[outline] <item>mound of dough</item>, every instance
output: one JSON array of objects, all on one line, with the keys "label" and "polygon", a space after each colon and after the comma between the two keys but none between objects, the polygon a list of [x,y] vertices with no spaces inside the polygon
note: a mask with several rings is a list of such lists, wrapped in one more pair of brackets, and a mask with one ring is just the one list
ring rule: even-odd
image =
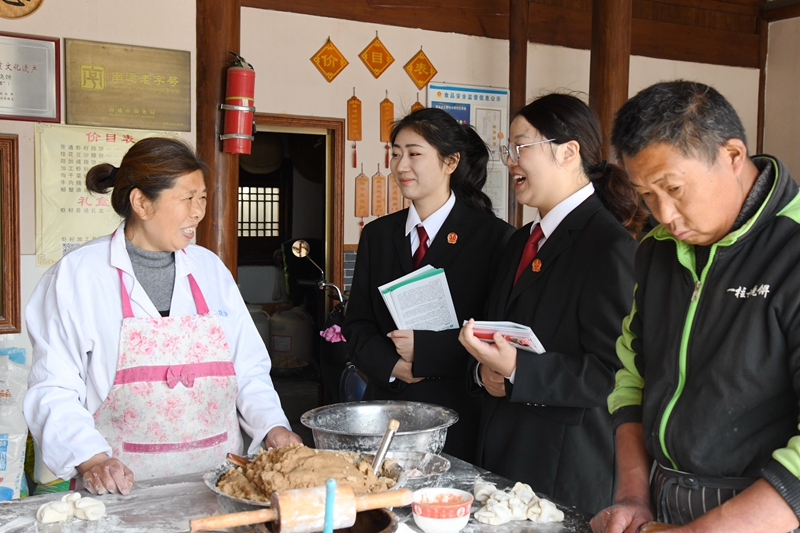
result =
[{"label": "mound of dough", "polygon": [[51,501],[40,506],[36,514],[37,521],[43,524],[53,523],[63,521],[72,516],[70,503],[62,501]]},{"label": "mound of dough", "polygon": [[89,497],[78,499],[75,503],[74,515],[80,519],[92,521],[98,520],[105,515],[105,507],[104,503],[96,499]]},{"label": "mound of dough", "polygon": [[503,524],[513,520],[530,520],[536,523],[545,524],[553,522],[560,522],[564,520],[564,513],[548,500],[540,498],[535,494],[530,486],[519,482],[509,491],[498,490],[492,485],[477,479],[472,490],[476,499],[484,502],[484,507],[474,513],[474,517],[480,522],[495,525]]},{"label": "mound of dough", "polygon": [[61,498],[61,502],[67,502],[70,507],[70,516],[74,516],[75,512],[75,502],[81,499],[81,495],[76,492],[69,492]]},{"label": "mound of dough", "polygon": [[[293,444],[265,451],[261,450],[256,458],[244,468],[234,467],[221,476],[217,486],[223,492],[236,498],[264,502],[268,501],[274,492],[325,485],[327,478],[335,478],[338,484],[350,485],[356,495],[387,491],[396,485],[396,480],[386,475],[376,476],[373,472],[368,458],[357,453],[340,451],[323,451],[312,449],[300,444]],[[380,474],[384,473],[389,463],[384,462]]]}]

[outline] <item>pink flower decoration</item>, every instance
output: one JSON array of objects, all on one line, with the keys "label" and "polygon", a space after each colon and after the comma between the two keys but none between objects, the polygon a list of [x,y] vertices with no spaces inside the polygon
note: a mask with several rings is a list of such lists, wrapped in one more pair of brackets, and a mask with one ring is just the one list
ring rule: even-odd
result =
[{"label": "pink flower decoration", "polygon": [[331,343],[342,342],[347,342],[341,331],[341,327],[337,324],[335,324],[330,327],[320,332],[320,336],[324,338],[327,342]]}]

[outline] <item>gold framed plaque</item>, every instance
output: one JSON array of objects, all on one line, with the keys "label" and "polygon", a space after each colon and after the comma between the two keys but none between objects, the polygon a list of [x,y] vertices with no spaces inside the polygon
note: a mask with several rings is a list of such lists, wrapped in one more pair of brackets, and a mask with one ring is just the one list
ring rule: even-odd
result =
[{"label": "gold framed plaque", "polygon": [[174,50],[71,39],[65,39],[66,124],[175,131],[191,131],[191,60],[189,51]]}]

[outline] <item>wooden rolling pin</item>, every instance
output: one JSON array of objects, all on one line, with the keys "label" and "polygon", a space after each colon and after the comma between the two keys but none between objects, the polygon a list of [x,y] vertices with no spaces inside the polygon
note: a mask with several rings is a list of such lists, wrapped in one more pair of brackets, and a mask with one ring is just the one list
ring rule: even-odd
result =
[{"label": "wooden rolling pin", "polygon": [[[195,519],[190,521],[190,532],[213,530],[266,522],[276,522],[275,533],[307,533],[324,530],[326,486],[275,492],[271,498],[271,508]],[[408,489],[401,489],[366,495],[355,495],[348,485],[338,485],[334,499],[334,529],[351,527],[355,522],[357,512],[387,507],[411,505],[413,498],[412,491]]]}]

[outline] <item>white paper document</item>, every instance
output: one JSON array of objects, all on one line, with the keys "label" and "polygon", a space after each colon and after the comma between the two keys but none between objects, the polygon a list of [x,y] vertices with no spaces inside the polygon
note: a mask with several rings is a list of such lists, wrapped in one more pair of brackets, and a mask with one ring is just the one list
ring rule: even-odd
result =
[{"label": "white paper document", "polygon": [[445,274],[443,269],[436,269],[428,264],[415,271],[393,281],[378,287],[397,328],[402,329],[441,331],[458,328],[458,322]]}]

